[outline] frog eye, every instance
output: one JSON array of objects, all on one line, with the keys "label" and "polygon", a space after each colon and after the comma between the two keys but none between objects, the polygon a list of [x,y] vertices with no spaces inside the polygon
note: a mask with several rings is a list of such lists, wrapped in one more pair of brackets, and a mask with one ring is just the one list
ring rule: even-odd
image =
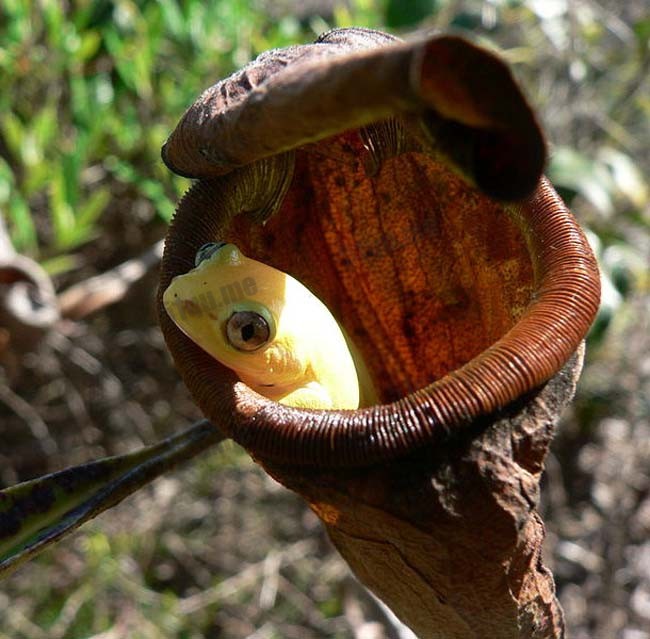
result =
[{"label": "frog eye", "polygon": [[195,267],[199,265],[202,262],[211,257],[221,248],[227,244],[224,242],[211,242],[202,245],[198,250],[195,256],[194,263]]},{"label": "frog eye", "polygon": [[226,324],[226,334],[228,342],[237,350],[250,352],[257,350],[268,343],[271,335],[271,331],[267,320],[261,315],[252,311],[237,311],[231,315]]}]

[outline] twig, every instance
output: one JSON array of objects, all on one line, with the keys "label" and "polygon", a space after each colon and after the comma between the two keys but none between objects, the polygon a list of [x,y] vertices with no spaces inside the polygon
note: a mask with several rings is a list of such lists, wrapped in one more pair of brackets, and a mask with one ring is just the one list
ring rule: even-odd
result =
[{"label": "twig", "polygon": [[21,610],[14,606],[11,606],[6,609],[7,615],[7,620],[10,626],[18,633],[29,639],[48,639],[47,633],[28,618]]},{"label": "twig", "polygon": [[122,300],[133,284],[139,280],[162,259],[163,243],[162,239],[140,256],[129,260],[106,272],[73,285],[58,295],[58,302],[61,315],[65,318],[79,320],[107,306]]},{"label": "twig", "polygon": [[[221,582],[217,585],[180,601],[179,606],[179,614],[189,615],[215,603],[228,596],[236,593],[244,586],[257,580],[265,571],[266,559],[249,566],[238,574]],[[289,564],[313,551],[314,543],[309,540],[300,540],[279,553],[279,560],[281,564]]]},{"label": "twig", "polygon": [[4,375],[0,373],[0,402],[4,403],[8,408],[24,421],[41,448],[44,454],[49,456],[58,452],[59,448],[57,442],[51,435],[49,431],[48,426],[31,404],[18,395],[8,386]]},{"label": "twig", "polygon": [[95,634],[87,638],[89,639],[117,639],[120,635],[120,630],[114,626],[105,631],[100,632],[99,634]]},{"label": "twig", "polygon": [[0,214],[0,323],[7,332],[3,339],[4,345],[0,350],[8,346],[23,352],[32,350],[59,318],[54,289],[50,277],[39,264],[27,256],[17,253],[12,244],[2,216]]},{"label": "twig", "polygon": [[246,637],[246,639],[270,639],[273,635],[273,628],[270,624],[266,623],[254,632]]},{"label": "twig", "polygon": [[607,29],[624,43],[629,44],[634,41],[635,34],[631,27],[615,13],[604,6],[596,0],[587,0],[587,4],[591,6],[595,13],[599,14]]},{"label": "twig", "polygon": [[325,617],[315,604],[314,601],[307,596],[290,581],[280,574],[279,577],[279,589],[283,596],[297,609],[302,611],[311,625],[322,632],[329,634],[334,634],[333,631],[336,621]]},{"label": "twig", "polygon": [[260,591],[259,600],[261,610],[270,610],[275,604],[278,588],[280,563],[281,559],[277,552],[271,551],[267,556],[264,563],[264,580]]},{"label": "twig", "polygon": [[66,601],[57,618],[49,630],[49,639],[65,639],[66,634],[78,615],[83,605],[93,597],[93,588],[88,584],[84,584],[81,588],[77,589]]}]

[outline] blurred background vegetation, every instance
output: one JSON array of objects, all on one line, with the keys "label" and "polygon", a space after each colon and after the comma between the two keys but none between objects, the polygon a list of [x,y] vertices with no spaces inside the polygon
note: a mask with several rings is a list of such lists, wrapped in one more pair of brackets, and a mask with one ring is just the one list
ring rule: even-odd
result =
[{"label": "blurred background vegetation", "polygon": [[[589,340],[587,364],[579,391],[549,460],[543,506],[549,529],[548,562],[554,570],[572,638],[650,639],[650,222],[650,8],[645,0],[445,0],[254,0],[4,0],[0,9],[0,209],[17,250],[36,259],[54,279],[57,291],[144,253],[163,236],[177,199],[190,183],[167,172],[159,158],[160,147],[182,113],[201,90],[269,48],[309,41],[333,26],[367,26],[404,34],[419,30],[456,31],[498,51],[509,62],[543,121],[552,151],[547,173],[587,230],[603,273],[603,306]],[[268,637],[359,637],[359,618],[384,620],[383,613],[356,587],[312,516],[299,501],[264,476],[233,444],[164,480],[84,528],[83,532],[23,569],[0,587],[0,639]],[[133,287],[125,301],[79,321],[63,320],[58,334],[18,364],[3,362],[0,393],[0,485],[6,485],[89,459],[130,450],[175,431],[198,415],[170,364],[151,309],[157,279],[154,272]]]}]

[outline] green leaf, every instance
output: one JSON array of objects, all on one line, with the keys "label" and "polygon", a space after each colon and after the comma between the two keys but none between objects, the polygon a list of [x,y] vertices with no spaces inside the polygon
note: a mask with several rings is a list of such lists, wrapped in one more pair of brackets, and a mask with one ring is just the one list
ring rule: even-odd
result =
[{"label": "green leaf", "polygon": [[10,42],[23,42],[31,36],[32,32],[32,20],[30,3],[20,0],[6,0],[3,3],[3,8],[7,15],[6,21],[8,38]]},{"label": "green leaf", "polygon": [[63,44],[64,34],[64,22],[63,5],[57,0],[41,0],[42,12],[50,45],[54,49],[61,49]]},{"label": "green leaf", "polygon": [[54,232],[56,248],[60,250],[72,248],[91,239],[95,232],[95,222],[104,209],[110,198],[108,191],[104,188],[98,188],[88,197],[83,201],[80,187],[81,174],[86,158],[87,136],[79,134],[72,151],[61,156],[52,177],[50,195],[50,211]]},{"label": "green leaf", "polygon": [[634,23],[633,28],[639,42],[639,43],[643,49],[647,49],[650,45],[650,18],[646,17]]},{"label": "green leaf", "polygon": [[9,201],[14,185],[14,177],[13,172],[10,167],[4,159],[0,156],[0,206],[5,204]]},{"label": "green leaf", "polygon": [[129,454],[102,459],[38,478],[0,491],[0,578],[5,576],[52,544],[68,536],[82,524],[115,505],[182,461],[188,460],[209,447],[222,441],[226,437],[206,420],[202,420],[180,434],[169,438],[160,443]]},{"label": "green leaf", "polygon": [[32,253],[36,252],[38,240],[35,227],[28,204],[15,190],[10,197],[9,206],[9,217],[12,223],[11,236],[13,245],[18,251]]},{"label": "green leaf", "polygon": [[76,59],[80,62],[85,62],[93,58],[98,51],[101,44],[101,36],[97,31],[91,30],[92,31],[87,31],[82,34],[79,46],[75,54]]},{"label": "green leaf", "polygon": [[175,207],[166,194],[163,187],[160,182],[150,179],[142,181],[139,186],[141,191],[153,204],[156,211],[165,221],[169,222],[174,214]]},{"label": "green leaf", "polygon": [[25,197],[29,198],[36,194],[40,190],[45,188],[51,180],[52,174],[52,169],[50,163],[43,161],[34,166],[30,167],[28,172],[24,176],[22,187],[22,191]]},{"label": "green leaf", "polygon": [[31,253],[35,253],[37,246],[37,234],[28,204],[16,187],[14,176],[11,169],[4,159],[0,158],[0,207],[8,211],[8,215],[11,225],[10,232],[13,245],[18,251]]},{"label": "green leaf", "polygon": [[51,218],[54,230],[54,236],[56,248],[62,248],[68,246],[74,230],[75,224],[75,218],[73,209],[67,198],[65,171],[60,163],[56,172],[52,177],[49,202]]},{"label": "green leaf", "polygon": [[95,104],[90,95],[88,83],[84,77],[79,75],[73,75],[70,79],[71,102],[73,115],[76,122],[86,127],[90,126],[92,122],[98,122]]},{"label": "green leaf", "polygon": [[111,172],[119,179],[136,187],[138,191],[151,201],[158,214],[166,221],[171,220],[175,209],[175,206],[166,193],[162,184],[158,179],[151,179],[140,175],[132,165],[119,159],[114,156],[110,156],[105,159],[104,165],[106,169]]},{"label": "green leaf", "polygon": [[107,205],[111,197],[110,190],[106,187],[101,187],[90,194],[80,207],[76,216],[78,226],[86,228],[92,227]]},{"label": "green leaf", "polygon": [[60,160],[60,164],[62,168],[64,195],[65,200],[72,208],[76,207],[79,201],[80,193],[80,173],[84,163],[85,157],[85,149],[84,136],[78,136],[72,152],[64,154]]},{"label": "green leaf", "polygon": [[70,271],[80,266],[80,260],[78,256],[67,254],[63,254],[47,259],[41,262],[41,265],[46,272],[50,277],[54,277]]},{"label": "green leaf", "polygon": [[59,127],[56,103],[51,101],[42,108],[34,117],[31,126],[33,131],[36,144],[40,152],[40,156],[43,157],[43,150],[49,146],[59,132],[58,125]]},{"label": "green leaf", "polygon": [[158,36],[152,29],[148,29],[145,21],[139,16],[137,22],[143,32],[134,37],[123,36],[114,29],[108,30],[104,35],[104,41],[115,65],[117,71],[124,84],[142,99],[149,99],[153,93],[151,81],[153,70],[153,56],[156,50]]},{"label": "green leaf", "polygon": [[176,38],[180,40],[189,39],[186,27],[187,23],[176,0],[158,0],[158,5],[161,12],[165,27],[168,32]]},{"label": "green leaf", "polygon": [[1,115],[0,126],[5,138],[6,143],[13,156],[23,161],[23,155],[22,148],[24,140],[26,136],[26,131],[24,126],[19,117],[12,111],[8,111]]}]

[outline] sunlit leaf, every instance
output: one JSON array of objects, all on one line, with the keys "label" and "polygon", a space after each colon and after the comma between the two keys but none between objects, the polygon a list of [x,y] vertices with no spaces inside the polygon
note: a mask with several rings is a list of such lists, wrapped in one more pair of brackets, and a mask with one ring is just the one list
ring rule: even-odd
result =
[{"label": "sunlit leaf", "polygon": [[580,194],[602,213],[607,215],[611,214],[613,210],[612,193],[614,186],[611,176],[603,167],[590,158],[572,148],[566,147],[558,147],[552,154],[549,167],[547,173],[553,184],[573,191]]},{"label": "sunlit leaf", "polygon": [[85,31],[81,37],[80,44],[75,54],[76,59],[81,62],[91,59],[97,52],[101,44],[101,35],[96,31]]},{"label": "sunlit leaf", "polygon": [[88,126],[93,122],[98,122],[96,106],[91,97],[87,81],[83,76],[75,75],[70,78],[70,85],[72,113],[76,122],[83,125]]},{"label": "sunlit leaf", "polygon": [[37,245],[37,235],[35,227],[28,204],[16,191],[11,195],[8,207],[9,213],[9,217],[12,223],[11,232],[12,242],[16,250],[31,253],[35,252]]},{"label": "sunlit leaf", "polygon": [[183,39],[186,34],[185,29],[187,24],[176,0],[158,0],[158,4],[167,30],[171,34],[178,39]]},{"label": "sunlit leaf", "polygon": [[75,221],[74,211],[70,203],[67,198],[65,173],[62,166],[58,164],[56,172],[52,177],[49,202],[51,219],[53,224],[55,242],[58,247],[64,247],[68,245],[74,231]]},{"label": "sunlit leaf", "polygon": [[40,156],[43,157],[43,150],[49,146],[59,132],[58,129],[58,120],[56,103],[50,102],[43,105],[41,109],[35,116],[32,121],[31,126],[37,144],[40,151]]},{"label": "sunlit leaf", "polygon": [[3,215],[7,215],[10,222],[10,233],[13,245],[19,251],[34,253],[37,246],[37,233],[27,201],[16,188],[15,179],[11,169],[4,159],[0,157],[0,206]]},{"label": "sunlit leaf", "polygon": [[169,221],[173,215],[175,206],[166,193],[161,182],[156,179],[149,179],[139,174],[131,164],[120,160],[113,155],[105,159],[105,167],[121,180],[132,185],[143,195],[152,202],[156,211],[164,220]]},{"label": "sunlit leaf", "polygon": [[14,178],[12,170],[4,159],[0,156],[0,206],[5,204],[9,201],[14,183]]},{"label": "sunlit leaf", "polygon": [[107,205],[111,198],[110,191],[104,186],[93,191],[85,201],[81,204],[77,213],[77,224],[82,227],[92,227]]},{"label": "sunlit leaf", "polygon": [[32,35],[32,24],[30,7],[29,3],[19,0],[5,0],[2,6],[7,15],[7,19],[6,23],[8,27],[7,32],[9,41],[18,42],[22,42]]},{"label": "sunlit leaf", "polygon": [[57,0],[41,0],[41,9],[47,31],[49,41],[51,46],[56,49],[62,48],[65,34],[64,23],[65,18],[64,13],[64,5]]},{"label": "sunlit leaf", "polygon": [[17,115],[12,111],[7,111],[0,114],[0,130],[3,134],[6,143],[13,156],[21,160],[23,160],[22,147],[26,134],[25,126]]},{"label": "sunlit leaf", "polygon": [[51,258],[45,260],[40,263],[43,268],[50,277],[53,277],[67,272],[72,270],[80,265],[80,261],[79,257],[73,254],[61,254],[61,255]]},{"label": "sunlit leaf", "polygon": [[648,185],[643,175],[629,155],[610,147],[604,147],[599,151],[598,158],[600,161],[607,165],[611,173],[615,184],[619,192],[626,197],[638,208],[644,207],[648,201]]}]

